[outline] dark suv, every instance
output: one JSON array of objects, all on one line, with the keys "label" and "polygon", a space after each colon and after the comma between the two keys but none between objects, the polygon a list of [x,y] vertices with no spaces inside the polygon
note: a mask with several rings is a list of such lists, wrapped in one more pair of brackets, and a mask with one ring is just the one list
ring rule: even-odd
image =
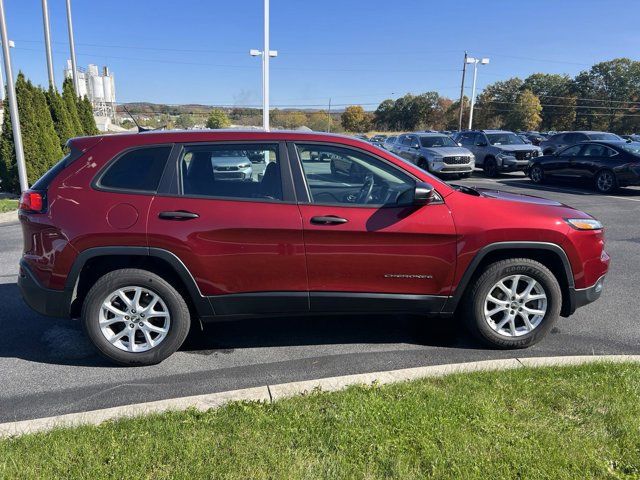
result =
[{"label": "dark suv", "polygon": [[551,136],[547,139],[542,141],[539,145],[542,149],[544,155],[550,155],[565,147],[577,144],[581,142],[590,141],[608,141],[619,142],[624,140],[617,135],[609,132],[587,131],[569,131],[555,134]]},{"label": "dark suv", "polygon": [[[446,184],[415,166],[366,142],[344,136],[296,132],[191,131],[98,136],[70,140],[70,153],[22,195],[19,214],[25,238],[18,283],[24,299],[35,310],[46,315],[80,318],[85,332],[101,353],[121,365],[145,365],[159,362],[178,350],[190,328],[199,328],[201,322],[263,316],[339,313],[410,313],[442,319],[457,313],[480,339],[499,348],[523,348],[536,342],[548,332],[556,319],[599,297],[609,262],[601,224],[591,216],[551,200]],[[264,160],[253,165],[251,175],[231,175],[217,168],[218,159],[248,155]]]}]

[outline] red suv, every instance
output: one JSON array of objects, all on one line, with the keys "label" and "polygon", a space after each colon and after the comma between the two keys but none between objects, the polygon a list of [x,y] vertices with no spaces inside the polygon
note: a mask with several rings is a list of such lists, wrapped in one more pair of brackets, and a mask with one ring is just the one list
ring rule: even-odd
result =
[{"label": "red suv", "polygon": [[24,253],[20,263],[19,287],[27,304],[44,315],[81,318],[85,332],[100,352],[121,365],[147,365],[162,361],[179,348],[190,329],[203,322],[261,316],[337,313],[408,313],[449,318],[456,313],[481,340],[499,348],[521,348],[534,344],[548,332],[559,315],[567,316],[600,296],[609,262],[601,224],[591,216],[554,201],[522,195],[449,185],[390,153],[355,138],[314,133],[224,131],[147,133],[79,138],[69,141],[70,153],[22,195],[20,213],[24,236]]}]

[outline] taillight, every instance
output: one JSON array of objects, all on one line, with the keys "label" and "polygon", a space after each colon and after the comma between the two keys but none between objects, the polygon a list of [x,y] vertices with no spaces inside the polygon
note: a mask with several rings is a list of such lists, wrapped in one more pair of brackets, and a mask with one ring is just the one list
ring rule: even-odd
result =
[{"label": "taillight", "polygon": [[38,213],[43,212],[45,207],[44,196],[42,192],[28,190],[22,193],[19,204],[19,209],[22,211],[34,212]]}]

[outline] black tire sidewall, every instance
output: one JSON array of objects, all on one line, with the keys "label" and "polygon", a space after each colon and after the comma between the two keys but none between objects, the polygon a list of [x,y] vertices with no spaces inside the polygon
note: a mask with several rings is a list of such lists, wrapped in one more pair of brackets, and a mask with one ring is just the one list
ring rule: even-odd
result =
[{"label": "black tire sidewall", "polygon": [[498,174],[498,168],[496,160],[492,158],[488,158],[490,159],[485,160],[484,167],[485,165],[485,171],[488,177],[496,177]]},{"label": "black tire sidewall", "polygon": [[[467,323],[473,333],[486,344],[496,348],[506,349],[525,348],[536,343],[546,335],[558,318],[562,303],[562,295],[560,287],[556,278],[544,265],[529,259],[512,259],[498,262],[490,266],[480,277],[475,284],[469,299],[466,315]],[[517,337],[507,337],[500,335],[491,328],[484,318],[484,302],[490,290],[499,280],[508,276],[519,274],[528,275],[541,284],[547,296],[547,311],[540,325],[531,332]]]},{"label": "black tire sidewall", "polygon": [[[536,165],[534,166],[533,166],[530,172],[529,177],[532,181],[532,182],[536,184],[540,184],[544,182],[544,173],[541,167]],[[540,176],[539,180],[535,180],[533,177],[533,173],[535,169],[541,170],[540,171]]]},{"label": "black tire sidewall", "polygon": [[[614,172],[610,170],[600,170],[602,171],[598,172],[595,178],[595,189],[600,193],[605,194],[609,194],[613,192],[617,189],[618,185],[617,178]],[[601,190],[598,185],[598,180],[600,176],[601,175],[605,173],[609,173],[612,176],[613,180],[612,187],[608,190]]]},{"label": "black tire sidewall", "polygon": [[[189,309],[181,295],[167,282],[159,276],[148,271],[136,269],[123,269],[106,274],[97,281],[87,295],[83,304],[81,321],[84,331],[99,352],[110,360],[122,366],[147,365],[157,364],[168,357],[180,348],[189,331],[190,323]],[[127,352],[119,349],[110,343],[104,336],[101,331],[98,323],[100,308],[105,298],[114,290],[128,286],[140,286],[148,289],[160,296],[169,310],[171,322],[169,332],[164,340],[158,345],[145,352]]]}]

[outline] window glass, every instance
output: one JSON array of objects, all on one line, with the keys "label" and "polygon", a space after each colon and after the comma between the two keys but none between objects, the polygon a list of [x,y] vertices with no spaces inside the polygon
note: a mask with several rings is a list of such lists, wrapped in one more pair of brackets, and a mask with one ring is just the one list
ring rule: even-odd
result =
[{"label": "window glass", "polygon": [[475,133],[463,133],[458,137],[458,141],[464,145],[472,145],[475,143],[475,139],[476,135]]},{"label": "window glass", "polygon": [[421,145],[426,148],[447,147],[457,147],[458,145],[449,137],[444,135],[440,136],[433,135],[435,136],[424,136],[420,137]]},{"label": "window glass", "polygon": [[491,145],[520,145],[525,143],[519,136],[513,133],[509,132],[503,133],[490,133],[486,135]]},{"label": "window glass", "polygon": [[157,191],[164,168],[172,147],[170,146],[162,146],[158,147],[140,148],[127,152],[112,164],[101,178],[99,184],[103,187],[135,191],[153,192]]},{"label": "window glass", "polygon": [[584,148],[582,155],[589,157],[604,157],[608,156],[608,148],[602,145],[594,144],[586,144]]},{"label": "window glass", "polygon": [[576,146],[569,147],[561,151],[559,155],[563,157],[570,157],[577,156],[579,153],[582,147],[582,145],[574,145]]},{"label": "window glass", "polygon": [[588,138],[592,140],[611,141],[622,141],[622,138],[617,135],[611,133],[607,133],[606,132],[602,133],[589,133]]},{"label": "window glass", "polygon": [[412,142],[412,138],[409,136],[404,136],[402,139],[402,145],[406,146],[410,146]]},{"label": "window glass", "polygon": [[634,155],[640,156],[640,143],[634,143],[623,144],[618,148],[621,148]]},{"label": "window glass", "polygon": [[179,161],[183,194],[188,195],[250,199],[283,200],[278,145],[252,144],[237,145],[219,144],[218,145],[190,146],[185,147]]},{"label": "window glass", "polygon": [[[358,151],[346,148],[323,145],[310,145],[298,144],[296,147],[301,160],[312,202],[319,204],[369,205],[373,206],[392,205],[406,205],[412,203],[415,184],[413,179],[398,169],[381,160]],[[313,158],[328,157],[329,161],[318,161]]]}]

